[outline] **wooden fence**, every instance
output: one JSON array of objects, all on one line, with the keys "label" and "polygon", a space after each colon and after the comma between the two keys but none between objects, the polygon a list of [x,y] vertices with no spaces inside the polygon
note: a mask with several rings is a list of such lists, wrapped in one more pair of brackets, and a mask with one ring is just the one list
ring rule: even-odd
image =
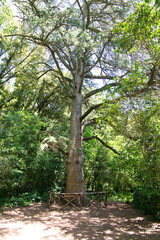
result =
[{"label": "wooden fence", "polygon": [[53,203],[58,205],[58,209],[61,210],[67,207],[68,206],[72,206],[78,210],[80,210],[86,208],[90,206],[94,206],[101,209],[102,208],[107,206],[107,193],[105,192],[94,192],[76,193],[56,193],[52,191],[49,191],[48,194],[48,206],[50,207],[52,204]]}]

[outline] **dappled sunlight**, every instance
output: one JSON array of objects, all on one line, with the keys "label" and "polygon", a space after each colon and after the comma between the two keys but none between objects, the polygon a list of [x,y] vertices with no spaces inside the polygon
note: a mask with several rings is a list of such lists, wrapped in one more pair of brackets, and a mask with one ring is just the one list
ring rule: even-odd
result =
[{"label": "dappled sunlight", "polygon": [[123,203],[109,202],[107,209],[97,209],[93,207],[80,211],[75,210],[72,208],[66,209],[62,211],[57,211],[54,207],[48,208],[43,204],[34,204],[28,207],[21,207],[4,212],[0,217],[0,239],[7,240],[26,240],[30,239],[39,240],[57,240],[61,239],[70,240],[84,240],[82,239],[103,240],[105,239],[110,240],[128,240],[132,239],[136,240],[141,239],[156,240],[160,240],[160,224],[156,222],[152,222],[145,218],[139,211],[134,209],[129,205]]}]

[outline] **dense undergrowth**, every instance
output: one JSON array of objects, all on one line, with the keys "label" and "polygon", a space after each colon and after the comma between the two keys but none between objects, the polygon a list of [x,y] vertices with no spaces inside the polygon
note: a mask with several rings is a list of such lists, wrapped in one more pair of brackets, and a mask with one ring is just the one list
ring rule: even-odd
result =
[{"label": "dense undergrowth", "polygon": [[29,206],[29,204],[39,202],[43,202],[47,201],[47,193],[45,193],[41,194],[37,192],[33,192],[31,193],[23,193],[16,196],[11,196],[0,198],[0,207],[7,207],[24,206]]},{"label": "dense undergrowth", "polygon": [[149,215],[159,220],[160,220],[160,192],[157,190],[156,189],[154,190],[150,188],[137,188],[134,193],[133,198],[133,203],[135,207],[141,210],[144,214]]}]

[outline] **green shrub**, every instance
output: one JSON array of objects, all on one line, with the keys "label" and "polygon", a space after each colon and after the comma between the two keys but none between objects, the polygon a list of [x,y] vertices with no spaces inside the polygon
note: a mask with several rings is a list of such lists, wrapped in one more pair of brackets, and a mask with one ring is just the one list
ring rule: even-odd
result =
[{"label": "green shrub", "polygon": [[13,206],[27,206],[31,203],[39,202],[43,202],[47,201],[47,193],[40,194],[37,192],[30,192],[32,193],[26,192],[28,193],[24,193],[20,194],[17,196],[8,197],[4,198],[0,198],[0,206],[6,206],[4,207]]},{"label": "green shrub", "polygon": [[145,214],[150,215],[158,219],[160,219],[160,192],[157,190],[156,190],[149,188],[137,188],[134,193],[133,198],[133,202],[135,207],[139,209]]},{"label": "green shrub", "polygon": [[115,192],[113,193],[108,194],[108,200],[111,201],[115,201],[122,202],[131,203],[133,200],[133,193],[130,192],[118,193]]}]

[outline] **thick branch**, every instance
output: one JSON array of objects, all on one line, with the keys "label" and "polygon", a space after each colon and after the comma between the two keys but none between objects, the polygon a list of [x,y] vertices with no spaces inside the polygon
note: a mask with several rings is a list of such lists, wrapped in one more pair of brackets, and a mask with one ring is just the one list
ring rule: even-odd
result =
[{"label": "thick branch", "polygon": [[54,60],[60,74],[60,78],[61,76],[62,80],[60,80],[62,85],[63,85],[66,90],[67,90],[69,97],[74,97],[73,93],[70,88],[68,84],[66,83],[65,78],[62,72],[56,57],[55,58],[55,54],[53,50],[50,46],[47,46],[53,58],[53,60]]},{"label": "thick branch", "polygon": [[86,75],[83,77],[90,79],[104,79],[108,80],[106,79],[111,80],[115,79],[115,77],[107,75],[102,76],[102,75],[97,76],[95,75]]},{"label": "thick branch", "polygon": [[39,45],[43,45],[44,47],[44,43],[42,43],[42,39],[33,35],[19,34],[7,34],[3,36],[6,37],[21,37],[26,39],[30,41],[34,41],[36,44],[38,40]]},{"label": "thick branch", "polygon": [[5,72],[6,69],[10,63],[13,58],[13,56],[14,56],[16,51],[14,51],[8,59],[7,59],[5,67],[1,70],[0,75],[0,79],[2,79],[6,74],[7,76],[7,74],[10,70],[6,73]]},{"label": "thick branch", "polygon": [[45,43],[48,38],[53,32],[53,31],[57,30],[56,29],[55,25],[48,33],[45,38],[44,41]]},{"label": "thick branch", "polygon": [[117,86],[121,83],[110,83],[112,84],[107,84],[100,88],[94,90],[88,93],[84,96],[83,100],[85,100],[94,95],[107,89],[107,87],[112,87]]},{"label": "thick branch", "polygon": [[46,143],[50,146],[56,149],[65,155],[68,156],[68,152],[66,152],[61,148],[54,143],[48,142],[44,142]]},{"label": "thick branch", "polygon": [[41,17],[40,12],[37,8],[34,3],[36,1],[32,1],[30,0],[28,1],[33,10],[34,14],[35,12],[39,18]]},{"label": "thick branch", "polygon": [[152,87],[153,87],[157,84],[155,78],[157,72],[156,67],[156,63],[152,68],[151,70],[150,68],[150,74],[148,82],[145,84],[143,88],[134,90],[134,91],[130,93],[125,93],[124,91],[124,97],[130,97],[128,98],[132,97],[135,97],[143,93],[145,93],[149,91],[151,86]]},{"label": "thick branch", "polygon": [[90,6],[91,2],[89,3],[88,1],[84,0],[86,11],[87,19],[86,24],[86,28],[88,28],[90,23]]},{"label": "thick branch", "polygon": [[91,31],[97,33],[101,33],[101,30],[97,29],[98,28],[90,27],[88,26],[87,28]]},{"label": "thick branch", "polygon": [[149,86],[151,86],[155,84],[154,78],[156,73],[156,65],[154,65],[150,72],[150,76],[149,80],[147,84]]},{"label": "thick branch", "polygon": [[80,0],[76,0],[77,3],[80,9],[82,15],[82,17],[84,13],[79,1]]},{"label": "thick branch", "polygon": [[104,103],[100,103],[96,105],[93,105],[82,115],[80,119],[81,121],[87,116],[95,109],[100,108],[103,104]]},{"label": "thick branch", "polygon": [[87,140],[97,139],[100,143],[114,152],[115,154],[120,155],[119,151],[118,153],[117,151],[118,150],[116,150],[112,147],[105,143],[103,140],[96,136],[92,136],[88,138],[84,138],[83,141],[89,141]]},{"label": "thick branch", "polygon": [[41,75],[37,77],[37,81],[38,80],[42,77],[49,72],[50,72],[54,71],[51,69],[47,69],[49,70],[44,71]]},{"label": "thick branch", "polygon": [[92,118],[94,119],[91,119],[87,121],[82,124],[82,131],[83,133],[85,129],[88,125],[89,126],[96,124],[96,118]]},{"label": "thick branch", "polygon": [[59,51],[59,48],[56,52],[57,55],[64,66],[70,71],[72,71],[72,69],[70,65],[66,62],[64,57],[63,57]]}]

